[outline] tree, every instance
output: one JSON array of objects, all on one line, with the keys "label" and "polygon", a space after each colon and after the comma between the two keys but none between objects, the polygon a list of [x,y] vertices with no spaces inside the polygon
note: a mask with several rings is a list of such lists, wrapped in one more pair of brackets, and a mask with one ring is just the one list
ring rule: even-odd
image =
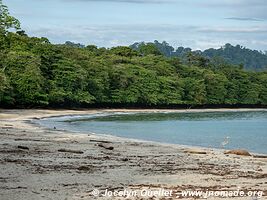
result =
[{"label": "tree", "polygon": [[263,73],[265,74],[261,74],[258,76],[260,84],[261,89],[259,95],[259,100],[262,105],[267,105],[267,73]]},{"label": "tree", "polygon": [[155,45],[159,50],[162,54],[168,57],[169,57],[173,56],[174,48],[171,46],[165,41],[164,41],[161,43],[156,40],[154,42]]},{"label": "tree", "polygon": [[[194,105],[217,104],[230,104],[267,105],[267,80],[265,72],[250,72],[240,68],[240,64],[233,65],[219,57],[210,60],[205,57],[201,51],[193,51],[189,48],[180,47],[175,51],[167,42],[137,43],[129,47],[98,48],[93,45],[84,46],[67,42],[67,45],[52,45],[47,38],[30,37],[23,31],[11,32],[7,29],[15,26],[5,25],[0,36],[0,98],[1,106],[16,106],[20,107],[43,106],[85,107],[93,104],[102,105],[124,104],[139,105],[151,105],[155,106],[172,104],[179,105],[183,104]],[[236,53],[250,55],[255,55],[259,52],[249,51],[243,47],[229,45],[216,51],[210,50],[211,54],[217,51],[235,59],[232,54]],[[260,56],[265,56],[262,52]]]},{"label": "tree", "polygon": [[200,80],[189,77],[184,79],[184,88],[183,86],[184,91],[183,102],[186,104],[194,104],[201,105],[206,103],[206,87],[204,81],[205,80]]},{"label": "tree", "polygon": [[111,71],[110,71],[109,75],[111,98],[112,103],[122,103],[131,104],[138,103],[138,98],[139,100],[140,94],[138,84],[138,78],[136,74],[140,69],[137,67],[132,65],[126,64],[121,64],[119,65],[113,66],[113,70]]},{"label": "tree", "polygon": [[178,79],[177,77],[167,76],[162,76],[160,77],[159,78],[159,91],[158,96],[157,94],[159,104],[167,105],[172,104],[182,104],[183,89],[183,85],[182,80]]},{"label": "tree", "polygon": [[226,77],[224,75],[218,74],[214,74],[213,72],[209,71],[208,70],[205,74],[205,78],[206,92],[207,103],[210,104],[224,104],[226,95],[227,93],[226,86],[228,81]]},{"label": "tree", "polygon": [[196,66],[201,67],[207,67],[209,63],[209,59],[203,56],[202,57],[200,53],[198,53],[188,52],[186,55],[187,60],[187,64]]},{"label": "tree", "polygon": [[138,49],[138,50],[143,56],[148,55],[162,55],[162,53],[160,51],[156,46],[156,45],[152,43],[147,43],[149,44],[141,44]]},{"label": "tree", "polygon": [[84,45],[79,43],[75,43],[70,41],[66,41],[65,44],[67,46],[78,48],[83,48],[86,46]]},{"label": "tree", "polygon": [[96,47],[98,46],[93,45],[89,45],[85,47],[88,51],[95,52],[96,52],[98,48]]},{"label": "tree", "polygon": [[53,104],[55,103],[63,105],[67,105],[71,106],[75,104],[79,105],[84,104],[89,104],[93,102],[95,98],[88,92],[87,73],[81,66],[70,60],[64,59],[66,60],[61,60],[55,64],[53,71],[52,70],[53,75],[53,79],[50,81],[51,87],[49,95],[49,101]]},{"label": "tree", "polygon": [[3,0],[0,0],[0,32],[2,33],[6,33],[8,29],[12,28],[19,29],[20,29],[20,23],[15,17],[11,16],[10,15],[9,10],[8,12],[8,7],[3,4],[2,1]]},{"label": "tree", "polygon": [[7,79],[5,75],[1,70],[0,72],[0,103],[2,102],[5,94],[6,89],[7,91],[8,84]]},{"label": "tree", "polygon": [[138,52],[137,51],[132,49],[129,47],[117,46],[119,47],[115,47],[111,48],[110,52],[115,54],[116,55],[127,57],[131,57],[139,55],[138,54]]},{"label": "tree", "polygon": [[10,80],[10,84],[13,88],[14,92],[13,96],[16,103],[23,105],[29,106],[36,105],[44,105],[48,104],[47,100],[47,96],[43,90],[44,79],[41,74],[40,67],[40,59],[36,56],[30,53],[26,52],[10,52],[7,56],[7,58],[4,63],[5,67],[5,73],[9,76]]}]

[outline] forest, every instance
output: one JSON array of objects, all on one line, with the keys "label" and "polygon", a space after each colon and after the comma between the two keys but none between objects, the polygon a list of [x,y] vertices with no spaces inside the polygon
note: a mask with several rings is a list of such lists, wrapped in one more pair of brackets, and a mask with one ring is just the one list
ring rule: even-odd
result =
[{"label": "forest", "polygon": [[[247,48],[240,45],[234,46],[228,43],[218,49],[210,48],[203,51],[199,50],[194,51],[190,48],[181,47],[175,48],[169,45],[166,41],[160,42],[156,40],[153,43],[151,42],[145,44],[150,44],[155,45],[162,54],[168,57],[177,57],[181,59],[186,59],[187,53],[192,53],[200,55],[211,60],[216,59],[222,59],[226,62],[230,64],[238,65],[242,65],[246,70],[255,71],[267,71],[267,51],[263,52],[262,51],[252,50]],[[129,46],[136,50],[145,43],[144,42],[137,42]]]},{"label": "forest", "polygon": [[125,46],[121,46],[110,48],[99,48],[93,45],[82,46],[69,42],[62,44],[53,44],[46,38],[29,37],[20,27],[19,21],[10,15],[7,8],[0,2],[1,15],[0,20],[0,107],[19,108],[47,107],[68,108],[111,107],[160,107],[169,106],[194,107],[203,106],[218,107],[222,106],[237,107],[246,106],[263,107],[267,105],[267,72],[245,71],[242,65],[231,64],[223,59],[210,59],[202,55],[189,51],[182,58],[164,55],[154,43],[140,44],[137,49]]}]

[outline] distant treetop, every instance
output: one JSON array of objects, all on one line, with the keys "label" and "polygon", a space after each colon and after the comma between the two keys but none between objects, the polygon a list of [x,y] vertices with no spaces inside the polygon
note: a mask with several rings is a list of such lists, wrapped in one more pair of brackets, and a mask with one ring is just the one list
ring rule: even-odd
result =
[{"label": "distant treetop", "polygon": [[129,46],[136,50],[141,51],[142,46],[149,45],[153,45],[164,55],[168,57],[178,57],[184,60],[188,53],[190,52],[194,54],[201,55],[211,60],[216,59],[219,57],[223,59],[230,64],[243,65],[245,69],[249,70],[258,71],[262,71],[267,69],[267,51],[263,52],[255,50],[251,50],[240,45],[234,46],[228,43],[218,49],[211,48],[203,51],[197,50],[193,52],[191,48],[179,47],[176,49],[171,46],[166,42],[164,41],[161,43],[156,40],[153,43],[137,42]]}]

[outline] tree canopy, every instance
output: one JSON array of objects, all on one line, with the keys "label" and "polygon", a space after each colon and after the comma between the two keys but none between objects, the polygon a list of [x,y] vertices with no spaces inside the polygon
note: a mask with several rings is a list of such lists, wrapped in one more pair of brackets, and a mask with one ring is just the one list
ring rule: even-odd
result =
[{"label": "tree canopy", "polygon": [[[188,49],[179,48],[175,51],[185,55],[181,57],[165,56],[164,49],[156,48],[159,43],[139,44],[129,47],[121,46],[110,48],[99,48],[93,45],[86,46],[69,42],[56,45],[50,43],[48,39],[44,38],[29,37],[24,31],[12,32],[8,28],[19,28],[19,23],[13,17],[9,16],[7,8],[1,3],[1,13],[5,13],[1,18],[1,27],[2,31],[0,43],[0,107],[64,107],[125,106],[201,106],[207,105],[212,106],[240,106],[244,105],[267,106],[267,72],[258,72],[246,71],[239,65],[230,64],[221,59],[211,60]],[[168,47],[170,52],[174,48]],[[162,44],[168,46],[167,42]]]},{"label": "tree canopy", "polygon": [[6,31],[11,28],[20,29],[20,24],[19,20],[18,20],[14,17],[10,15],[8,8],[2,3],[2,0],[0,0],[0,28],[1,32],[3,31],[7,32]]},{"label": "tree canopy", "polygon": [[243,47],[239,45],[234,46],[228,43],[218,49],[211,48],[203,51],[198,50],[194,51],[190,48],[179,47],[175,49],[166,42],[164,41],[161,43],[156,40],[155,39],[154,43],[147,43],[141,42],[139,43],[137,42],[130,46],[132,48],[138,51],[141,51],[141,46],[152,45],[156,48],[164,55],[168,57],[177,57],[185,61],[188,54],[199,56],[203,59],[206,59],[218,61],[218,59],[222,59],[229,64],[239,65],[245,68],[243,69],[254,71],[267,71],[267,56],[266,52],[262,52],[255,50],[251,50],[247,48]]}]

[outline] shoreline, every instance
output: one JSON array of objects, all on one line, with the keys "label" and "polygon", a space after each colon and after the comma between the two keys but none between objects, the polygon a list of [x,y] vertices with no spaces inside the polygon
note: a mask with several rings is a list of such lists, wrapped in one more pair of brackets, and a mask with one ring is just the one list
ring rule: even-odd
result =
[{"label": "shoreline", "polygon": [[[0,110],[0,142],[1,146],[0,153],[0,182],[4,184],[0,189],[0,195],[5,199],[65,199],[106,199],[103,197],[93,198],[91,193],[94,188],[104,191],[119,188],[155,188],[162,187],[179,191],[186,188],[217,189],[235,190],[238,186],[245,190],[263,190],[266,197],[267,159],[250,156],[225,155],[222,149],[213,149],[202,147],[194,147],[185,145],[169,144],[116,137],[116,136],[87,133],[83,134],[74,134],[69,131],[53,130],[27,123],[32,119],[39,119],[53,116],[91,114],[101,111],[108,111],[102,109],[81,111],[73,110]],[[111,109],[107,112],[129,112],[129,109]],[[256,109],[233,109],[237,111],[251,111]],[[229,109],[220,109],[220,111],[229,111]],[[163,111],[153,109],[153,112]],[[142,199],[138,197],[131,199]],[[245,198],[234,198],[244,200]]]},{"label": "shoreline", "polygon": [[[260,111],[267,112],[267,109],[260,109],[262,108],[254,109],[247,109],[241,108],[239,109],[178,109],[180,110],[170,109],[172,110],[167,109],[161,110],[162,109],[142,110],[116,109],[92,110],[88,110],[89,113],[83,114],[73,114],[65,115],[67,114],[54,115],[46,117],[38,117],[38,119],[29,119],[29,123],[31,123],[44,128],[53,129],[41,124],[40,120],[52,118],[66,118],[66,120],[79,119],[88,116],[93,116],[99,114],[103,114],[103,116],[121,114],[138,114],[143,113],[141,114],[148,113],[201,113],[224,112],[258,112]],[[164,146],[168,145],[186,148],[204,149],[208,149],[216,151],[220,151],[222,152],[227,150],[231,150],[231,148],[227,148],[223,149],[224,148],[209,147],[193,145],[188,145],[176,143],[171,143],[155,141],[151,140],[137,139],[126,137],[113,135],[108,133],[96,133],[89,130],[89,134],[94,134],[103,137],[108,137],[119,140],[136,142],[145,143],[153,143],[159,145],[164,145]],[[61,129],[58,130],[75,134],[84,134],[84,131],[76,131]],[[248,151],[252,154],[263,155],[267,155],[267,153]],[[93,111],[93,113],[89,112]]]}]

